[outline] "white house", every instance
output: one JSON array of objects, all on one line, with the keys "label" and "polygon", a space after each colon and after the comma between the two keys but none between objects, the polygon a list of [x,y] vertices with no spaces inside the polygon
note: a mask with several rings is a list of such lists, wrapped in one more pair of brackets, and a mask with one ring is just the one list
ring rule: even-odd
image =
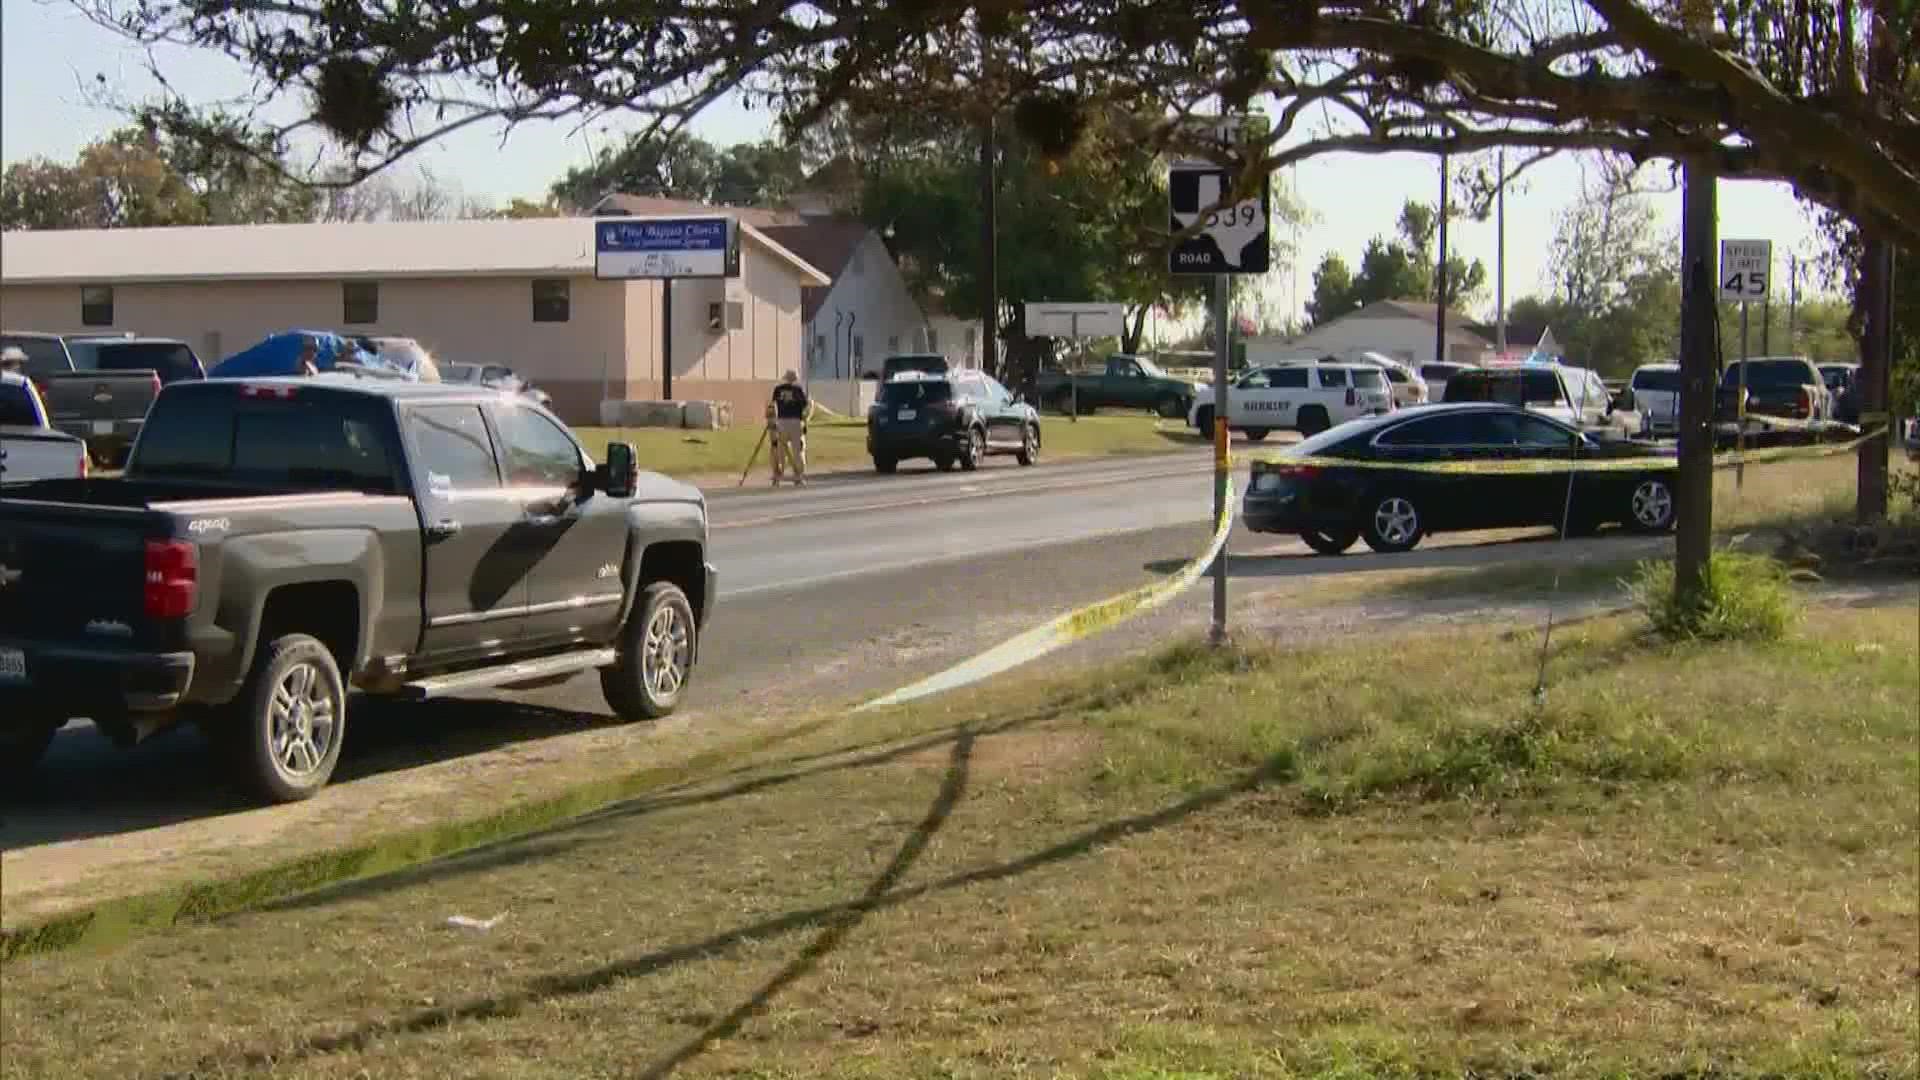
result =
[{"label": "white house", "polygon": [[[1262,341],[1275,346],[1340,352],[1350,349],[1369,349],[1414,367],[1435,359],[1438,307],[1431,303],[1390,300],[1375,302],[1319,325],[1294,339]],[[1445,334],[1447,361],[1461,363],[1479,363],[1493,343],[1477,331],[1478,324],[1461,311],[1449,311]]]}]

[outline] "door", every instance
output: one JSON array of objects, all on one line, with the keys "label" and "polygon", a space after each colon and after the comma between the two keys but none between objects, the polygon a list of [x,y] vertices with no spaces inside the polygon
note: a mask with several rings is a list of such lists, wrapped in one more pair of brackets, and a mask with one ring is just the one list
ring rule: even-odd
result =
[{"label": "door", "polygon": [[[1382,474],[1378,482],[1397,486],[1398,493],[1412,498],[1427,531],[1485,528],[1505,524],[1508,513],[1496,477],[1468,473],[1412,471]],[[1390,428],[1376,437],[1374,445],[1380,461],[1413,464],[1463,464],[1505,457],[1494,441],[1501,436],[1495,432],[1486,413],[1462,412],[1417,419]]]},{"label": "door", "polygon": [[530,404],[504,400],[491,408],[508,486],[523,512],[519,529],[533,561],[525,632],[530,645],[542,646],[610,640],[624,595],[622,572],[628,531],[626,512],[629,501],[583,490],[582,480],[592,461],[570,434],[554,420]]},{"label": "door", "polygon": [[[1569,463],[1567,471],[1530,473],[1509,477],[1504,486],[1511,492],[1513,524],[1542,524],[1558,526],[1568,513],[1570,498],[1574,518],[1578,518],[1584,502],[1601,496],[1594,482],[1606,474],[1582,473],[1570,492],[1569,484],[1575,477]],[[1581,439],[1576,431],[1537,416],[1500,414],[1494,419],[1517,450],[1512,456],[1519,460],[1571,463]]]},{"label": "door", "polygon": [[1285,429],[1295,425],[1300,398],[1307,392],[1308,370],[1305,366],[1259,368],[1245,375],[1229,391],[1228,414],[1230,428]]},{"label": "door", "polygon": [[982,412],[986,419],[989,443],[996,447],[1016,448],[1024,444],[1024,419],[1013,403],[1013,394],[1005,387],[992,377],[981,375],[979,379],[982,397]]},{"label": "door", "polygon": [[1148,382],[1137,362],[1130,358],[1109,358],[1101,392],[1101,402],[1123,407],[1131,407],[1145,404]]},{"label": "door", "polygon": [[528,601],[530,565],[512,535],[522,516],[521,504],[504,488],[493,443],[479,405],[417,405],[404,410],[402,420],[414,466],[416,492],[424,527],[423,631],[420,652],[429,665],[462,664],[505,653],[520,640]]}]

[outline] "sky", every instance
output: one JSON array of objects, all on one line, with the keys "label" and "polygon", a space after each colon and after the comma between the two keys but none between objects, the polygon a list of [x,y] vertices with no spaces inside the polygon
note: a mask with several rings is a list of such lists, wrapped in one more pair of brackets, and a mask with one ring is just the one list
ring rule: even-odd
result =
[{"label": "sky", "polygon": [[[104,85],[126,100],[154,92],[142,49],[87,21],[68,0],[0,0],[0,156],[8,163],[36,155],[69,161],[83,145],[118,126],[121,118],[82,87]],[[1298,314],[1311,295],[1313,269],[1327,251],[1339,252],[1353,268],[1370,237],[1393,232],[1402,203],[1409,198],[1438,202],[1439,164],[1429,156],[1405,155],[1331,155],[1299,164],[1289,180],[1314,219],[1299,229],[1291,268],[1278,262],[1261,287],[1271,309]],[[403,170],[423,165],[463,195],[502,204],[514,197],[540,197],[555,177],[622,137],[617,119],[583,131],[574,124],[525,125],[510,132],[476,126],[395,166]],[[1533,167],[1507,199],[1505,273],[1507,301],[1543,292],[1556,216],[1582,186],[1583,161],[1565,156]],[[1820,253],[1819,238],[1805,209],[1784,185],[1722,180],[1718,192],[1720,234],[1725,238],[1773,240],[1775,290],[1785,299],[1789,251],[1805,259]],[[249,86],[246,74],[222,57],[170,48],[157,54],[157,63],[176,89],[197,101],[244,97]],[[695,123],[694,132],[719,146],[771,136],[774,116],[723,101]],[[1453,251],[1486,264],[1490,286],[1480,314],[1491,314],[1496,263],[1496,226],[1487,222],[1455,221],[1449,228]],[[1681,196],[1658,162],[1645,177],[1675,190],[1650,196],[1663,229],[1677,237]],[[1802,296],[1822,290],[1810,272],[1803,271]]]}]

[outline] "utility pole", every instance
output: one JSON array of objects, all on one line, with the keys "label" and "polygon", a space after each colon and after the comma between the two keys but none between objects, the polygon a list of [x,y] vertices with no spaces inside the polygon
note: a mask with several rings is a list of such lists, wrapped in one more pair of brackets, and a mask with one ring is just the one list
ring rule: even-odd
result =
[{"label": "utility pole", "polygon": [[[1216,525],[1226,511],[1229,475],[1229,414],[1230,306],[1231,276],[1217,273],[1213,278],[1213,313],[1215,329],[1214,381],[1215,393],[1214,431],[1215,453],[1214,520]],[[1212,620],[1209,640],[1216,646],[1226,642],[1228,552],[1224,544],[1212,566]]]},{"label": "utility pole", "polygon": [[1504,216],[1506,175],[1504,165],[1504,148],[1499,152],[1497,161],[1498,185],[1496,195],[1497,202],[1496,225],[1496,350],[1503,358],[1508,348],[1505,297],[1504,251],[1505,245]]},{"label": "utility pole", "polygon": [[1789,268],[1788,343],[1788,352],[1797,354],[1797,312],[1799,267],[1796,253],[1788,252]]},{"label": "utility pole", "polygon": [[1704,597],[1711,546],[1712,513],[1714,388],[1718,378],[1717,338],[1717,176],[1710,160],[1696,158],[1684,162],[1682,242],[1682,307],[1680,345],[1681,377],[1674,596],[1683,610],[1697,609]]},{"label": "utility pole", "polygon": [[980,177],[982,209],[982,368],[989,376],[1002,377],[997,368],[997,325],[998,321],[997,254],[996,102],[993,96],[998,92],[990,76],[990,39],[983,28],[980,35],[981,65],[987,96],[987,111],[981,134],[980,157]]},{"label": "utility pole", "polygon": [[1448,276],[1447,272],[1449,248],[1448,240],[1449,194],[1449,156],[1443,151],[1440,160],[1440,186],[1436,280],[1436,347],[1434,361],[1438,363],[1446,361],[1446,321],[1448,302]]},{"label": "utility pole", "polygon": [[1861,387],[1861,427],[1869,430],[1877,424],[1886,430],[1881,437],[1868,440],[1858,448],[1856,519],[1863,524],[1884,520],[1888,507],[1888,479],[1889,445],[1893,435],[1890,411],[1891,328],[1893,277],[1893,249],[1883,228],[1870,220],[1862,225],[1866,238],[1859,287],[1867,317],[1862,343],[1862,362],[1858,377]]}]

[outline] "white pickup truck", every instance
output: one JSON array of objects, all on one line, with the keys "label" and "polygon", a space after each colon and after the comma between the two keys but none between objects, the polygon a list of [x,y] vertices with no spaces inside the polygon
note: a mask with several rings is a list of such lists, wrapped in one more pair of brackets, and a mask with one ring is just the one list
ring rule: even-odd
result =
[{"label": "white pickup truck", "polygon": [[11,371],[0,371],[0,486],[41,479],[85,477],[88,473],[88,457],[84,440],[54,428],[34,385],[25,375]]}]

